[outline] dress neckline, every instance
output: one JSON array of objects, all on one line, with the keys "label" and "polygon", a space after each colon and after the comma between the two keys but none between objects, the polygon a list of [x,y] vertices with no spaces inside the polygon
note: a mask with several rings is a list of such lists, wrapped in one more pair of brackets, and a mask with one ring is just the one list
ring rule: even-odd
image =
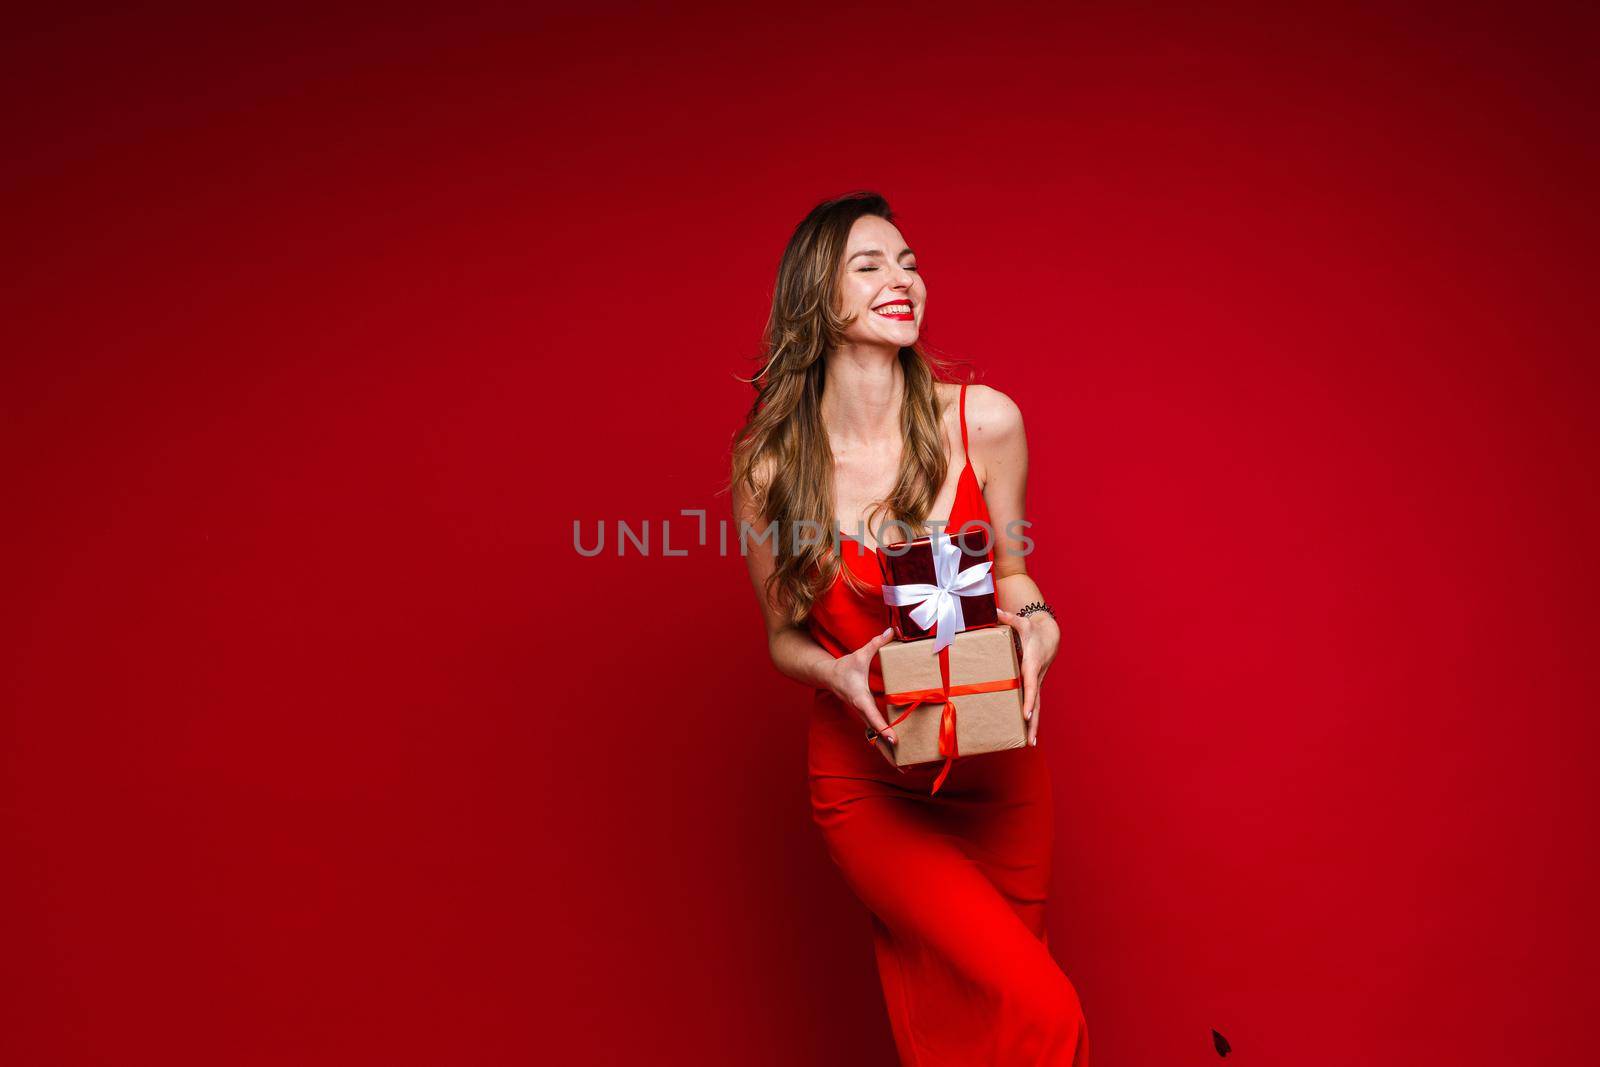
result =
[{"label": "dress neckline", "polygon": [[[961,499],[961,491],[963,484],[972,472],[969,454],[965,459],[963,467],[959,475],[956,490],[949,514],[944,521],[944,532],[949,533],[949,527],[954,518]],[[880,547],[876,547],[844,534],[841,529],[839,535],[842,540],[848,540],[866,549],[876,557],[881,556]]]}]

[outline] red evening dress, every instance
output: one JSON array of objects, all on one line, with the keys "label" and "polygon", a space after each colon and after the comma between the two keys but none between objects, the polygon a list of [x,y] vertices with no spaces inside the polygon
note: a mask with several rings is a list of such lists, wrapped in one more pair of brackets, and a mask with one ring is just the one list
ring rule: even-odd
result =
[{"label": "red evening dress", "polygon": [[[1044,915],[1051,861],[1052,807],[1049,774],[1040,748],[1033,746],[957,758],[937,796],[929,793],[943,761],[896,770],[866,739],[861,718],[827,689],[815,692],[809,731],[809,778],[813,815],[835,864],[871,914],[876,960],[898,1056],[905,1067],[975,1067],[979,1065],[1088,1065],[1087,1026],[1076,990],[1048,950]],[[851,567],[869,588],[858,595],[840,577],[814,604],[808,626],[813,636],[837,658],[860,647],[889,625],[875,550],[846,537],[841,544],[842,565]],[[947,530],[990,517],[967,454],[964,383],[959,394],[964,461]],[[881,693],[883,685],[876,657],[870,671],[870,686]]]}]

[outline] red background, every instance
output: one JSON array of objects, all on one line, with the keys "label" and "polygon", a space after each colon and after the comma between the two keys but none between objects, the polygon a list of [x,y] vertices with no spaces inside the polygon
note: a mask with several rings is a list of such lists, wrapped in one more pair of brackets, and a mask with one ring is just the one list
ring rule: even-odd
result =
[{"label": "red background", "polygon": [[[660,522],[685,507],[728,513],[719,495],[783,241],[816,200],[864,185],[889,195],[930,285],[926,340],[1020,402],[1029,428],[1035,575],[1065,624],[1041,728],[1059,808],[1051,945],[1081,992],[1100,1064],[1208,1063],[1213,1025],[1245,1064],[1576,1062],[1593,999],[1595,541],[1593,24],[1552,7],[1013,8],[816,6],[668,13],[667,4],[555,14],[428,12],[32,16],[5,46],[5,583],[0,1055],[7,1063],[884,1064],[893,1059],[866,924],[810,824],[804,772],[806,691],[772,671],[742,561],[692,544],[690,519],[672,527],[680,559],[659,555]],[[652,557],[578,557],[572,520],[652,522]]]}]

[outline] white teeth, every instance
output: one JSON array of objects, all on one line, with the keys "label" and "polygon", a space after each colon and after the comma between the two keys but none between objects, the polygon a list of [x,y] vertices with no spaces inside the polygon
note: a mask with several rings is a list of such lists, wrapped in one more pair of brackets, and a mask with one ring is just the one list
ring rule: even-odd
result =
[{"label": "white teeth", "polygon": [[881,314],[909,314],[911,310],[909,304],[894,304],[892,305],[887,305],[874,309]]}]

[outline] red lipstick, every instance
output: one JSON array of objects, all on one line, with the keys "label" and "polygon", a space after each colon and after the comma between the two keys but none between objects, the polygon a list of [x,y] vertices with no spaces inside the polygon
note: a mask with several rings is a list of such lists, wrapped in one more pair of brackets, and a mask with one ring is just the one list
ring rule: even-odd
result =
[{"label": "red lipstick", "polygon": [[[902,297],[884,301],[872,308],[874,313],[886,318],[899,321],[915,321],[913,302],[908,298]],[[896,314],[885,314],[877,309],[895,305],[904,305],[909,309],[905,312]]]}]

